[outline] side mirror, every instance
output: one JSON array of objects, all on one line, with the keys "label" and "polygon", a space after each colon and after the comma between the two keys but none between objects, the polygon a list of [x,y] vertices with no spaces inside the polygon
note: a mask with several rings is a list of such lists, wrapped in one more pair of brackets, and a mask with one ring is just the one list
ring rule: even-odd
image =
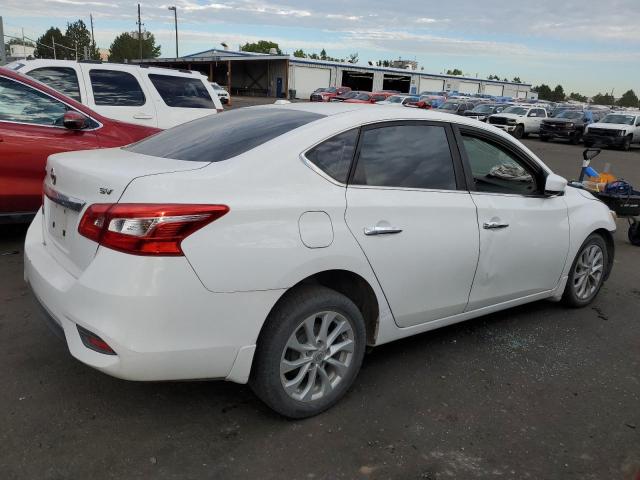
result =
[{"label": "side mirror", "polygon": [[565,178],[560,176],[552,173],[547,176],[545,184],[545,194],[553,195],[562,194],[565,190],[567,186],[568,182]]},{"label": "side mirror", "polygon": [[583,152],[583,159],[586,160],[591,160],[596,157],[601,153],[601,149],[585,149]]},{"label": "side mirror", "polygon": [[63,117],[63,124],[65,128],[72,130],[81,130],[87,127],[88,121],[87,117],[80,113],[74,110],[66,111]]}]

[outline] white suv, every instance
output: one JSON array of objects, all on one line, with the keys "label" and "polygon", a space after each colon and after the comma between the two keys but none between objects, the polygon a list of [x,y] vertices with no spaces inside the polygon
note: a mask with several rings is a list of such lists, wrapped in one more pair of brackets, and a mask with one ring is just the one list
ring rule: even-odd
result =
[{"label": "white suv", "polygon": [[28,230],[25,247],[25,278],[75,358],[110,375],[131,380],[225,379],[250,385],[267,404],[288,417],[306,417],[330,407],[346,392],[358,373],[366,348],[539,299],[564,299],[570,306],[585,306],[594,299],[612,267],[614,221],[607,206],[550,171],[532,152],[506,134],[473,119],[411,108],[379,108],[343,103],[300,103],[242,108],[175,127],[127,147],[60,154],[49,157],[43,207]]},{"label": "white suv", "polygon": [[514,105],[505,109],[500,113],[491,115],[488,120],[490,124],[507,132],[512,134],[515,138],[523,138],[531,134],[539,134],[542,120],[548,117],[547,111],[543,108],[538,106],[522,105]]},{"label": "white suv", "polygon": [[199,72],[122,64],[110,63],[41,59],[35,60],[18,60],[6,66],[11,69],[23,73],[52,87],[107,117],[126,122],[165,129],[176,125],[221,111],[223,106],[206,77]]}]

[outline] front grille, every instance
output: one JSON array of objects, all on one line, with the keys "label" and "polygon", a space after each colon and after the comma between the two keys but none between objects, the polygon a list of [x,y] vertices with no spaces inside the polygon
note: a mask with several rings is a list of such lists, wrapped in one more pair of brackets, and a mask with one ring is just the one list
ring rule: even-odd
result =
[{"label": "front grille", "polygon": [[508,119],[503,117],[493,117],[493,116],[489,118],[489,123],[496,125],[507,125],[508,123]]},{"label": "front grille", "polygon": [[540,126],[544,129],[554,130],[561,129],[566,129],[571,128],[567,125],[569,124],[561,123],[549,123],[543,122]]},{"label": "front grille", "polygon": [[310,100],[313,102],[321,102],[323,101],[322,96],[317,94],[312,94]]},{"label": "front grille", "polygon": [[617,137],[618,135],[618,130],[609,129],[595,128],[589,128],[588,133],[593,135],[611,137]]}]

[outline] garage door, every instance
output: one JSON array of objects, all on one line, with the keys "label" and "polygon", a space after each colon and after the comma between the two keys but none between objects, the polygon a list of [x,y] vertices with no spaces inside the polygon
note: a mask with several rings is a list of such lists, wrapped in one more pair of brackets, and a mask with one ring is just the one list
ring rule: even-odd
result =
[{"label": "garage door", "polygon": [[525,99],[527,95],[527,92],[525,91],[518,91],[517,96],[517,98],[521,99]]},{"label": "garage door", "polygon": [[307,99],[309,98],[310,94],[318,88],[330,86],[330,78],[331,76],[330,69],[318,68],[314,68],[295,66],[293,70],[293,84],[291,88],[296,89],[296,98]]},{"label": "garage door", "polygon": [[479,89],[479,83],[473,82],[460,82],[458,90],[460,94],[461,93],[473,94],[478,93]]},{"label": "garage door", "polygon": [[420,77],[419,82],[419,92],[440,92],[444,90],[444,80],[432,79]]},{"label": "garage door", "polygon": [[484,92],[485,94],[495,96],[502,96],[503,92],[504,86],[500,85],[485,85]]}]

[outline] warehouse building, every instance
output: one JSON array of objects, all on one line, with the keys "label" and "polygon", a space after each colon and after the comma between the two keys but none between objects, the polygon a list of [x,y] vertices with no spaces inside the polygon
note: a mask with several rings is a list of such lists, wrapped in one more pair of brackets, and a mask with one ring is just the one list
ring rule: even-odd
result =
[{"label": "warehouse building", "polygon": [[174,68],[181,68],[200,71],[219,84],[226,87],[232,95],[269,96],[280,98],[292,98],[307,99],[316,88],[331,86],[347,86],[355,90],[373,91],[380,90],[396,90],[404,93],[437,92],[442,91],[510,97],[523,99],[530,97],[531,85],[527,84],[447,75],[431,74],[411,69],[358,65],[346,63],[290,57],[286,55],[274,55],[216,49],[211,49],[179,58],[146,59],[141,63]]}]

